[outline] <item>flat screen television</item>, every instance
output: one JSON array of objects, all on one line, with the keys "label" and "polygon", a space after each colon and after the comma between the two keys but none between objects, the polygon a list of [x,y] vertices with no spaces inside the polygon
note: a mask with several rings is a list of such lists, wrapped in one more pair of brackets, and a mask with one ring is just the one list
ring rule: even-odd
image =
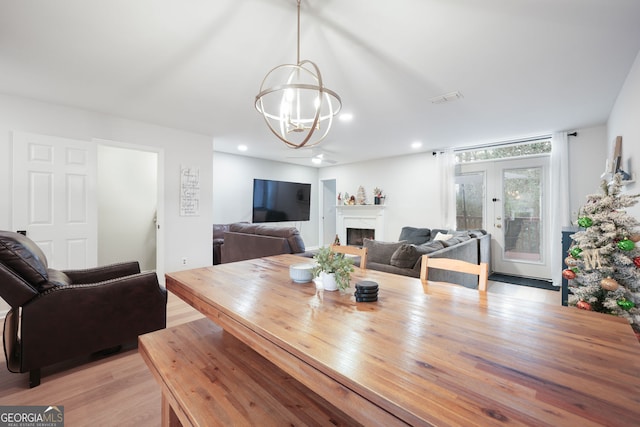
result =
[{"label": "flat screen television", "polygon": [[311,184],[259,179],[254,179],[253,186],[253,201],[252,222],[256,223],[269,222],[294,221],[308,221],[310,217],[310,204]]}]

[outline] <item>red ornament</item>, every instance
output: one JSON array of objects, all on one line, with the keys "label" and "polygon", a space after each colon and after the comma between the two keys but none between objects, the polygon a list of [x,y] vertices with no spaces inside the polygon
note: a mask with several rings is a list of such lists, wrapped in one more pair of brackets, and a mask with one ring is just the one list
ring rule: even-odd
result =
[{"label": "red ornament", "polygon": [[566,269],[562,271],[562,275],[565,279],[570,280],[575,278],[576,277],[576,273],[570,269]]},{"label": "red ornament", "polygon": [[591,306],[588,302],[584,301],[579,301],[576,305],[577,308],[589,311],[591,310]]},{"label": "red ornament", "polygon": [[640,268],[640,257],[636,257],[633,259],[633,263],[634,263],[636,267]]}]

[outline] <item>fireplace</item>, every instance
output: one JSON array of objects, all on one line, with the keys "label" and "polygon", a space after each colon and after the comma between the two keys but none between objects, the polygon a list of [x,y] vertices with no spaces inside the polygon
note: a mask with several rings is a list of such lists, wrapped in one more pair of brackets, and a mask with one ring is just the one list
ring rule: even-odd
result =
[{"label": "fireplace", "polygon": [[375,239],[375,229],[365,228],[354,228],[346,227],[346,244],[354,246],[362,247],[365,238],[370,239]]},{"label": "fireplace", "polygon": [[336,230],[341,243],[349,245],[362,246],[364,238],[375,238],[379,240],[384,240],[384,212],[387,205],[345,205],[336,207]]}]

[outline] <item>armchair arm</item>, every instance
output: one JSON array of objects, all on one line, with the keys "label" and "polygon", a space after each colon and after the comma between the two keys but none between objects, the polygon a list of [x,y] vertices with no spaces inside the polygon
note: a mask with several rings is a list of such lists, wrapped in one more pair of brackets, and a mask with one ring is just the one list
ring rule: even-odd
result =
[{"label": "armchair arm", "polygon": [[140,273],[139,263],[136,261],[108,265],[92,268],[80,270],[67,270],[63,271],[70,279],[73,284],[88,284],[102,282]]}]

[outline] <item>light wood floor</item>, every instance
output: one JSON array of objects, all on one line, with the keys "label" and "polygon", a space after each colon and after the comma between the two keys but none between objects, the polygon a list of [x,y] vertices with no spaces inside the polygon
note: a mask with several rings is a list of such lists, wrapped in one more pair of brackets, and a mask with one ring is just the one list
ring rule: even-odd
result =
[{"label": "light wood floor", "polygon": [[[0,356],[0,405],[55,405],[64,406],[66,426],[160,426],[161,402],[160,388],[135,348],[132,347],[112,356],[96,360],[71,362],[43,369],[41,385],[32,389],[28,389],[28,374],[14,374],[7,371],[3,352]],[[488,292],[511,295],[524,299],[559,305],[561,300],[560,292],[550,291],[489,281]],[[167,308],[167,326],[169,327],[201,318],[201,314],[170,293]]]}]

